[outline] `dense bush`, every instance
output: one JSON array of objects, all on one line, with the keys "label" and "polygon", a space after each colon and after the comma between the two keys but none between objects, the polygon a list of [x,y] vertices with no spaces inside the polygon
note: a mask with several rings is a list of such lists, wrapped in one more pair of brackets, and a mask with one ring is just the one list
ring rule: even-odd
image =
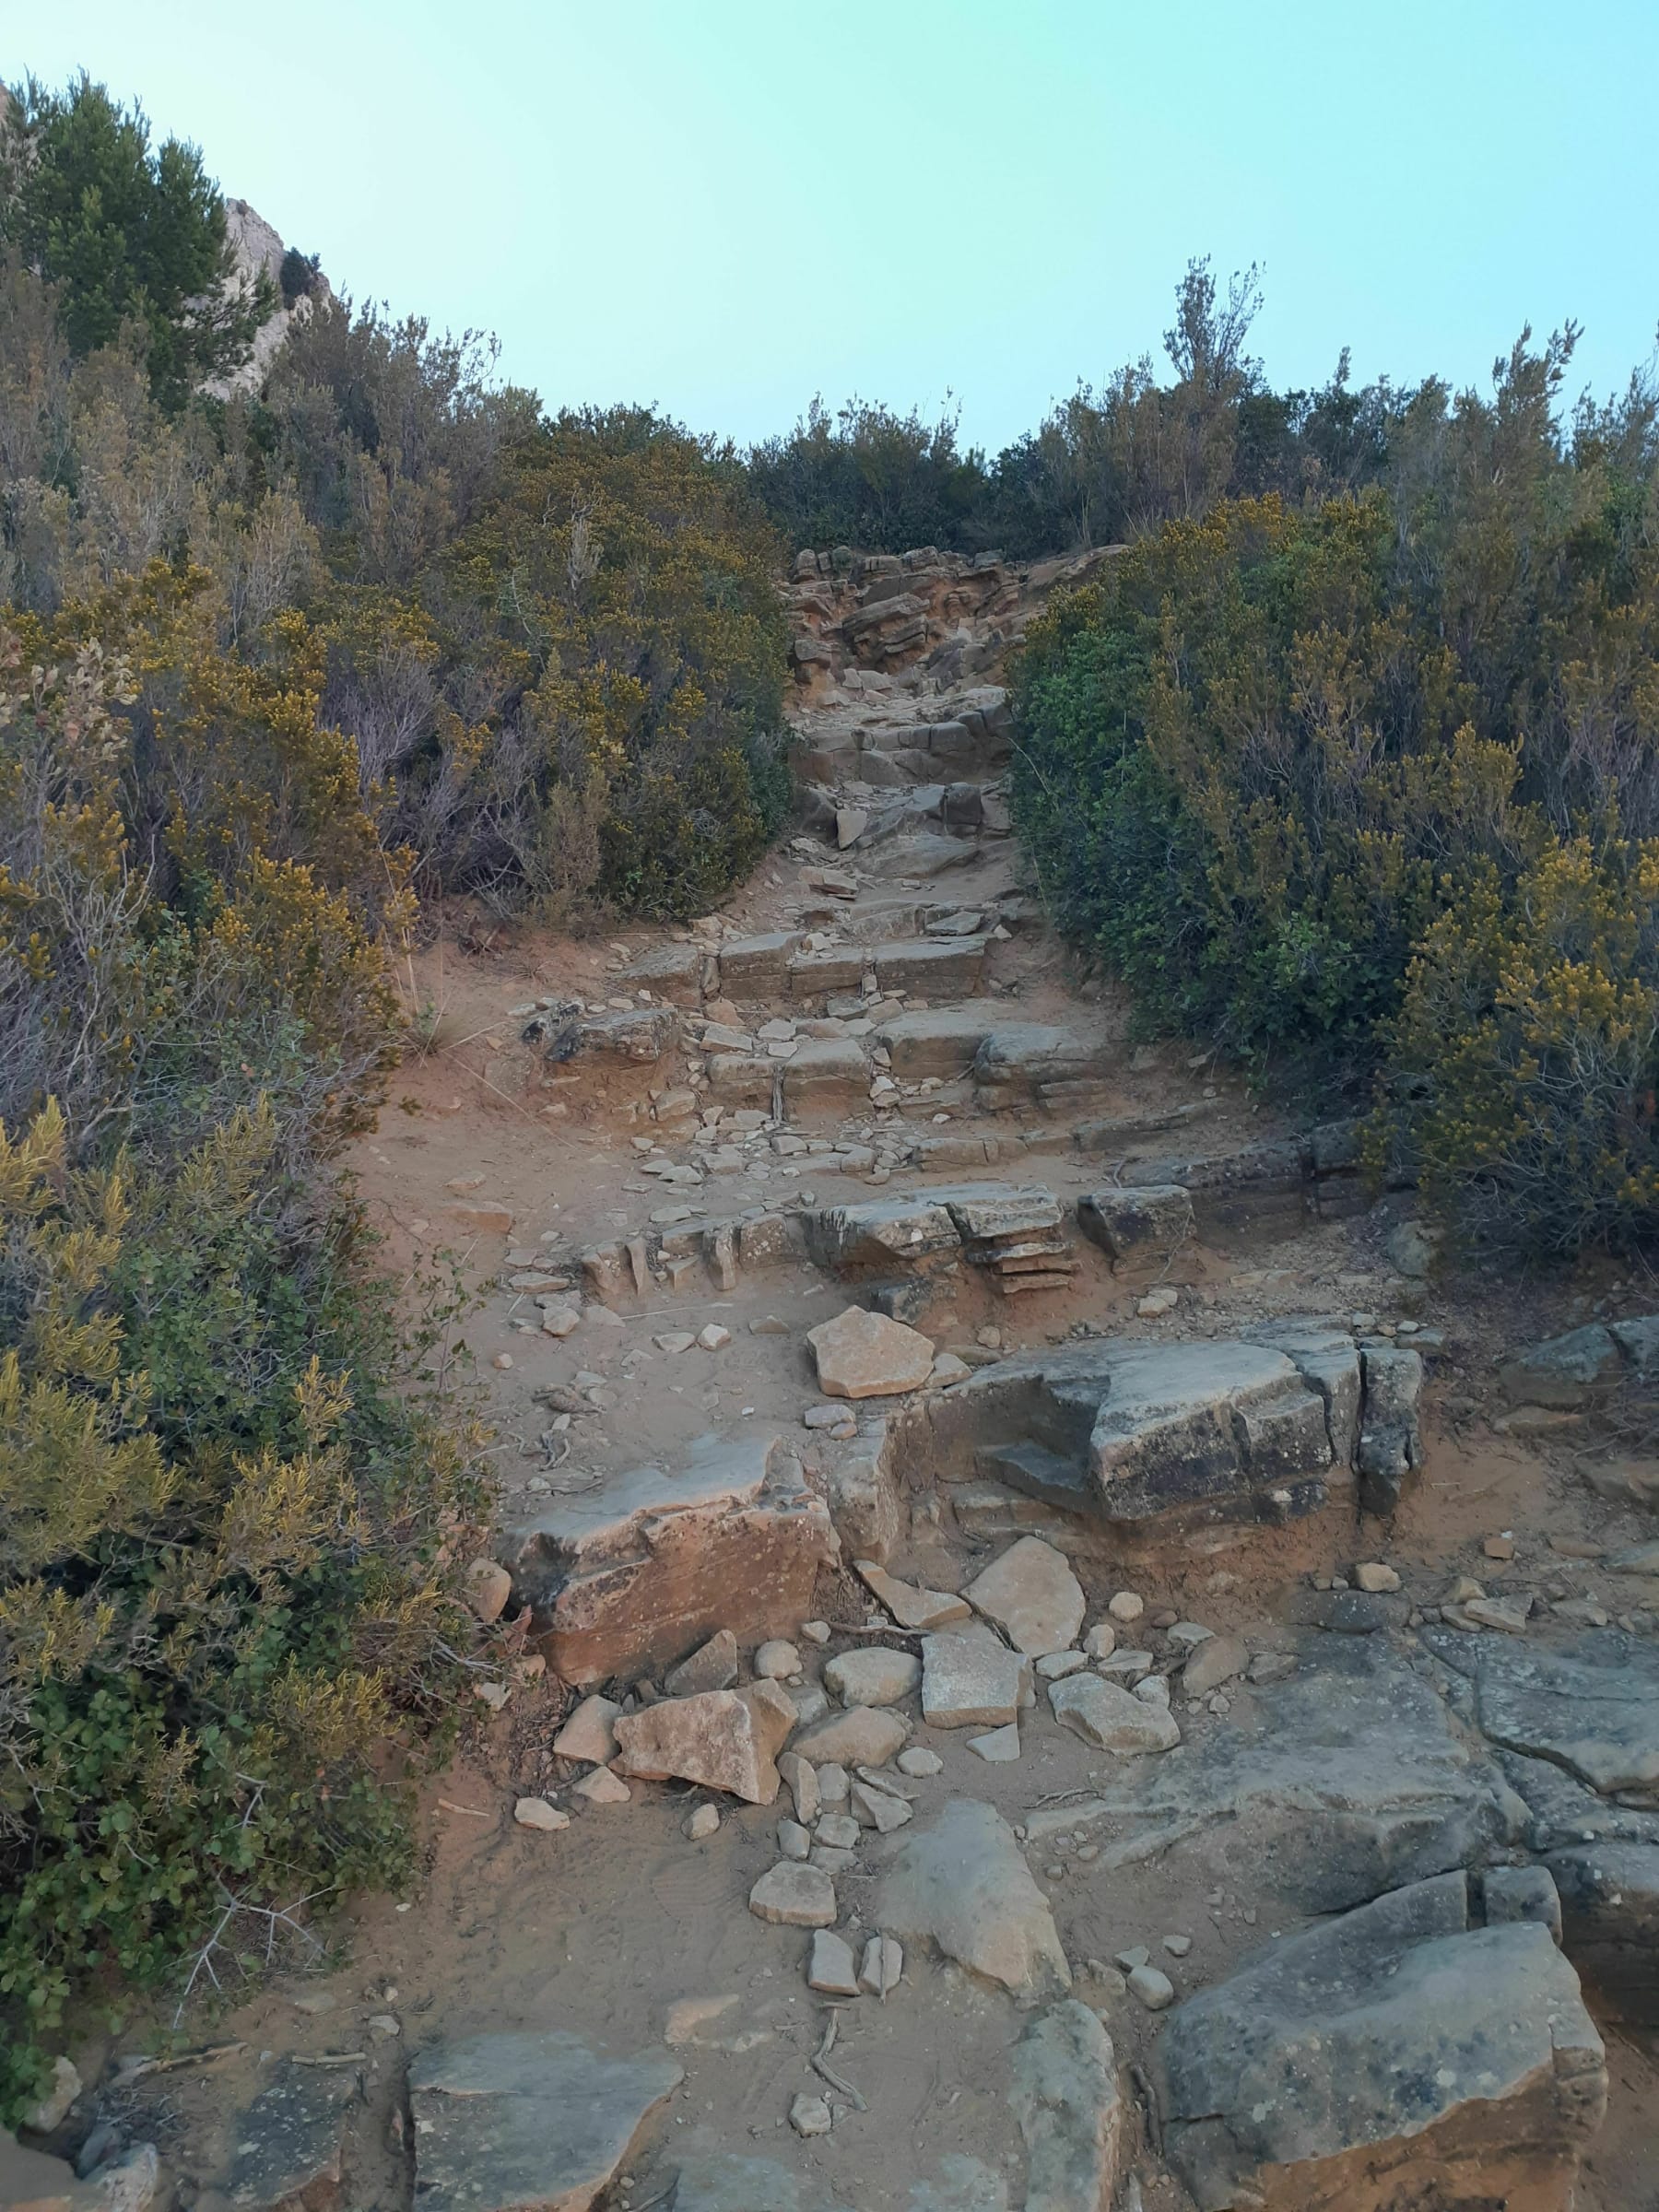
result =
[{"label": "dense bush", "polygon": [[400,894],[376,850],[336,739],[323,739],[296,669],[248,670],[216,647],[202,580],[162,570],[92,606],[0,631],[0,2112],[26,2102],[70,1999],[183,1975],[222,1976],[276,1912],[298,1925],[354,1883],[394,1877],[409,1852],[397,1756],[441,1706],[465,1618],[449,1587],[448,1554],[478,1500],[458,1438],[402,1391],[413,1363],[348,1196],[319,1176],[319,1153],[368,1109],[394,1039],[380,930],[397,925]]},{"label": "dense bush", "polygon": [[1418,1164],[1442,1201],[1483,1230],[1559,1249],[1587,1239],[1633,1242],[1653,1228],[1656,949],[1651,901],[1659,818],[1659,402],[1639,379],[1619,405],[1558,420],[1571,334],[1500,363],[1491,401],[1426,386],[1394,425],[1384,481],[1358,495],[1290,507],[1277,497],[1231,501],[1141,539],[1034,626],[1018,676],[1017,812],[1045,895],[1065,927],[1108,957],[1155,1026],[1199,1030],[1277,1077],[1360,1098],[1383,1081],[1380,1136]]}]

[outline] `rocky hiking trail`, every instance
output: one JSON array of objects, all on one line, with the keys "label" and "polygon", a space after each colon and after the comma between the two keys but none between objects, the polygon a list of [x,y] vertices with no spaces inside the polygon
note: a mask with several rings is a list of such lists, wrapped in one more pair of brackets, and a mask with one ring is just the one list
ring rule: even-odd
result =
[{"label": "rocky hiking trail", "polygon": [[470,1585],[486,1622],[460,1753],[423,1798],[428,1846],[410,1893],[359,1906],[341,1947],[201,2028],[187,2065],[135,2023],[62,2115],[59,2137],[151,2144],[185,2203],[217,2206],[769,2212],[1642,2211],[1659,2205],[1658,1461],[1616,1416],[1659,1356],[1637,1286],[1609,1283],[1594,1315],[1554,1290],[1450,1274],[1405,1191],[1371,1201],[1351,1126],[1277,1119],[1202,1053],[1131,1046],[1125,1007],[1074,973],[1023,876],[1001,786],[1011,744],[1002,658],[1061,571],[920,553],[894,559],[804,553],[794,583],[802,825],[728,908],[685,929],[433,948],[418,979],[442,1018],[353,1164],[394,1258],[413,1270],[453,1250],[481,1295],[463,1326],[494,1421],[501,1524]]}]

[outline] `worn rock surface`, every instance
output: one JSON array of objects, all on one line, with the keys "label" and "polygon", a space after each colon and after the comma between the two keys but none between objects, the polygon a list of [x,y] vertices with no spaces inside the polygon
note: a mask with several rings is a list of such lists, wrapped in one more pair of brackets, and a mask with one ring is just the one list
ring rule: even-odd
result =
[{"label": "worn rock surface", "polygon": [[1062,1724],[1095,1747],[1124,1757],[1167,1750],[1182,1740],[1180,1727],[1167,1708],[1146,1701],[1123,1686],[1086,1672],[1069,1676],[1050,1686],[1049,1698],[1054,1715]]},{"label": "worn rock surface", "polygon": [[880,1888],[873,1916],[881,1928],[906,1942],[928,1942],[947,1957],[999,1983],[1025,2002],[1067,1990],[1070,1973],[1047,1900],[1032,1879],[1012,1831],[992,1806],[969,1799],[955,1799],[925,1824],[912,1826]]},{"label": "worn rock surface", "polygon": [[238,2118],[236,2146],[224,2189],[233,2206],[261,2207],[331,2202],[341,2182],[344,2144],[350,2114],[361,2100],[356,2077],[348,2071],[300,2066],[288,2058],[278,2061],[272,2078]]},{"label": "worn rock surface", "polygon": [[1029,1817],[1033,1837],[1088,1823],[1112,1853],[1131,1856],[1201,1840],[1206,1863],[1258,1888],[1264,1878],[1306,1911],[1335,1911],[1440,1872],[1480,1863],[1494,1848],[1520,1841],[1529,1828],[1527,1810],[1494,1763],[1470,1745],[1429,1682],[1371,1640],[1322,1638],[1317,1668],[1258,1688],[1224,1730],[1207,1732],[1172,1758],[1134,1759],[1112,1768],[1095,1799]]},{"label": "worn rock surface", "polygon": [[612,1477],[590,1494],[562,1500],[517,1527],[512,1541],[514,1584],[535,1607],[535,1635],[551,1670],[580,1687],[673,1664],[724,1627],[747,1641],[792,1631],[808,1611],[818,1567],[834,1559],[838,1547],[826,1506],[806,1484],[799,1461],[780,1439],[761,1435],[700,1439],[680,1468],[649,1465]]},{"label": "worn rock surface", "polygon": [[624,2059],[608,2058],[571,2033],[554,2031],[487,2034],[441,2042],[416,2057],[409,2070],[409,2092],[416,2143],[415,2205],[439,2212],[462,2205],[485,2212],[589,2212],[616,2175],[649,2118],[683,2079],[683,2069],[665,2053],[650,2052]]},{"label": "worn rock surface", "polygon": [[1026,2212],[1109,2212],[1118,2180],[1123,2107],[1112,2042],[1094,2013],[1075,1999],[1065,1999],[1035,2018],[1015,2048],[1012,2062],[1012,2100],[1027,2149]]},{"label": "worn rock surface", "polygon": [[844,1707],[894,1705],[912,1693],[921,1681],[921,1661],[911,1653],[875,1647],[839,1654],[824,1666],[824,1683]]},{"label": "worn rock surface", "polygon": [[931,1724],[943,1727],[997,1726],[1015,1721],[1028,1678],[1027,1662],[983,1624],[971,1623],[959,1628],[948,1628],[924,1639],[922,1696],[924,1718]]},{"label": "worn rock surface", "polygon": [[1659,2026],[1659,1844],[1621,1841],[1596,1842],[1552,1854],[1547,1864],[1560,1900],[1562,1946],[1576,1968],[1617,2018],[1649,2027]]},{"label": "worn rock surface", "polygon": [[1549,1652],[1502,1635],[1472,1636],[1447,1630],[1430,1630],[1424,1638],[1445,1662],[1475,1681],[1477,1723],[1489,1740],[1512,1751],[1554,1763],[1600,1794],[1641,1809],[1659,1808],[1659,1655],[1618,1632],[1593,1632],[1571,1653]]},{"label": "worn rock surface", "polygon": [[1272,2211],[1396,2212],[1401,2206],[1567,2207],[1583,2146],[1601,2121],[1607,2087],[1603,2048],[1570,1967],[1543,1927],[1528,1922],[1470,1929],[1464,1877],[1454,1874],[1392,1892],[1365,1907],[1269,1947],[1223,1983],[1189,1999],[1171,2014],[1159,2051],[1167,2154],[1204,2212],[1253,2202]]}]

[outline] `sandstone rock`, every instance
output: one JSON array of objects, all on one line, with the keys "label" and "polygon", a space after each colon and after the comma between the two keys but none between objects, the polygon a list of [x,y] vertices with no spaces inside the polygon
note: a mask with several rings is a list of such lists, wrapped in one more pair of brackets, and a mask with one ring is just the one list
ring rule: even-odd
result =
[{"label": "sandstone rock", "polygon": [[678,1660],[700,1639],[724,1627],[746,1641],[789,1631],[809,1609],[818,1570],[834,1559],[838,1548],[826,1507],[807,1485],[799,1461],[780,1439],[763,1434],[699,1441],[682,1469],[644,1466],[612,1477],[593,1492],[559,1500],[513,1533],[515,1580],[534,1606],[534,1632],[552,1671],[578,1686],[656,1671]]},{"label": "sandstone rock", "polygon": [[1600,1841],[1551,1855],[1547,1865],[1559,1897],[1561,1943],[1570,1959],[1618,2018],[1650,2028],[1659,2024],[1659,1844]]},{"label": "sandstone rock", "polygon": [[791,2103],[788,2115],[791,2127],[804,2139],[830,2134],[832,2124],[831,2109],[826,2100],[813,2093],[804,2091],[796,2094]]},{"label": "sandstone rock", "polygon": [[1027,1663],[983,1625],[974,1623],[929,1635],[923,1642],[923,1713],[929,1724],[939,1726],[1002,1726],[1016,1720],[1027,1676]]},{"label": "sandstone rock", "polygon": [[1082,1590],[1064,1556],[1039,1537],[1022,1537],[970,1583],[963,1594],[976,1610],[1001,1629],[1017,1649],[1031,1656],[1069,1648],[1082,1622],[1086,1607]]},{"label": "sandstone rock", "polygon": [[690,1697],[735,1687],[738,1674],[738,1650],[735,1638],[729,1630],[722,1630],[664,1676],[664,1688],[670,1698]]},{"label": "sandstone rock", "polygon": [[1119,1591],[1109,1600],[1108,1609],[1113,1619],[1121,1623],[1129,1624],[1140,1618],[1145,1611],[1145,1601],[1137,1594],[1128,1591]]},{"label": "sandstone rock", "polygon": [[808,1830],[798,1822],[792,1819],[785,1819],[779,1822],[777,1836],[777,1846],[782,1858],[797,1862],[806,1862],[809,1856],[812,1839]]},{"label": "sandstone rock", "polygon": [[53,2134],[65,2118],[82,2092],[84,2085],[78,2069],[68,2056],[60,2053],[53,2061],[50,2083],[45,2091],[24,2114],[24,2124],[33,2132],[45,2136]]},{"label": "sandstone rock", "polygon": [[813,1934],[806,1978],[809,1987],[830,1994],[855,1996],[859,1994],[858,1973],[852,1947],[841,1936],[825,1928],[818,1928]]},{"label": "sandstone rock", "polygon": [[812,1928],[831,1927],[838,1914],[832,1879],[818,1867],[784,1861],[774,1865],[756,1882],[749,1893],[749,1909],[757,1917],[771,1924]]},{"label": "sandstone rock", "polygon": [[518,1825],[547,1832],[557,1832],[571,1827],[570,1816],[540,1796],[524,1796],[517,1799],[514,1808],[514,1819]]},{"label": "sandstone rock", "polygon": [[960,1798],[948,1803],[930,1823],[909,1831],[882,1885],[873,1916],[881,1928],[906,1941],[928,1941],[947,1957],[1000,1983],[1024,2003],[1058,1994],[1069,1987],[1070,1974],[1046,1899],[1032,1879],[1012,1832],[992,1806]]},{"label": "sandstone rock", "polygon": [[721,1825],[719,1809],[712,1804],[704,1804],[695,1808],[684,1824],[684,1833],[690,1841],[703,1841],[717,1832]]},{"label": "sandstone rock", "polygon": [[1303,1911],[1329,1913],[1451,1868],[1479,1863],[1518,1841],[1529,1826],[1526,1809],[1492,1762],[1469,1741],[1429,1683],[1373,1640],[1321,1640],[1319,1661],[1287,1680],[1260,1686],[1226,1729],[1207,1731],[1172,1757],[1125,1759],[1109,1768],[1095,1799],[1032,1811],[1027,1823],[1033,1841],[1084,1827],[1131,1854],[1149,1833],[1166,1836],[1172,1867],[1188,1846],[1202,1853],[1206,1877],[1254,1887],[1268,1867],[1277,1890]]},{"label": "sandstone rock", "polygon": [[469,1608],[482,1624],[488,1625],[500,1618],[512,1595],[512,1577],[508,1571],[491,1559],[480,1558],[470,1563],[465,1579],[465,1598]]},{"label": "sandstone rock", "polygon": [[66,2159],[19,2146],[9,2131],[0,2127],[0,2203],[11,2212],[93,2212],[92,2191],[76,2181],[75,2170]]},{"label": "sandstone rock", "polygon": [[1071,1732],[1095,1747],[1124,1757],[1166,1750],[1182,1740],[1179,1727],[1170,1712],[1093,1673],[1069,1677],[1051,1686],[1048,1697],[1056,1719]]},{"label": "sandstone rock", "polygon": [[1368,1593],[1396,1593],[1401,1588],[1401,1577],[1394,1568],[1380,1562],[1363,1562],[1355,1568],[1353,1577],[1356,1588]]},{"label": "sandstone rock", "polygon": [[896,1580],[872,1560],[855,1560],[855,1570],[871,1592],[902,1628],[929,1630],[955,1620],[970,1618],[971,1610],[966,1599],[955,1594],[930,1590]]},{"label": "sandstone rock", "polygon": [[824,1786],[824,1765],[864,1765],[878,1767],[886,1763],[903,1744],[910,1729],[903,1717],[885,1708],[853,1707],[817,1724],[800,1737],[794,1748],[819,1769],[820,1793]]},{"label": "sandstone rock", "polygon": [[621,1710],[619,1704],[595,1692],[581,1701],[553,1739],[552,1748],[557,1756],[594,1764],[609,1764],[618,1752],[614,1724]]},{"label": "sandstone rock", "polygon": [[931,1340],[902,1324],[853,1306],[806,1333],[815,1356],[819,1385],[829,1396],[855,1400],[919,1391],[929,1378],[935,1349]]},{"label": "sandstone rock", "polygon": [[912,1818],[912,1809],[908,1801],[863,1780],[854,1780],[850,1785],[850,1798],[855,1817],[861,1825],[870,1825],[880,1834],[887,1834],[908,1823]]},{"label": "sandstone rock", "polygon": [[771,1804],[780,1784],[775,1758],[795,1724],[794,1707],[773,1684],[761,1682],[738,1691],[722,1690],[691,1697],[665,1699],[633,1714],[619,1716],[615,1724],[624,1772],[651,1780],[676,1777],[730,1793],[752,1804]]},{"label": "sandstone rock", "polygon": [[1481,1879],[1481,1891],[1486,1924],[1497,1925],[1514,1921],[1534,1921],[1546,1927],[1559,1946],[1564,1930],[1560,1894],[1548,1868],[1541,1865],[1488,1867]]},{"label": "sandstone rock", "polygon": [[814,1831],[817,1841],[828,1848],[851,1852],[860,1840],[861,1831],[858,1820],[850,1814],[830,1814],[820,1815]]},{"label": "sandstone rock", "polygon": [[830,1660],[824,1668],[824,1681],[844,1707],[883,1707],[895,1704],[916,1689],[922,1674],[921,1661],[912,1653],[876,1647],[846,1653]]},{"label": "sandstone rock", "polygon": [[1182,1674],[1183,1688],[1190,1697],[1200,1697],[1236,1678],[1246,1670],[1250,1655],[1244,1644],[1236,1638],[1223,1636],[1213,1638],[1199,1647],[1188,1661]]},{"label": "sandstone rock", "polygon": [[572,1785],[572,1794],[594,1805],[616,1805],[631,1801],[631,1792],[627,1783],[620,1776],[605,1767],[599,1767],[592,1770]]},{"label": "sandstone rock", "polygon": [[762,1643],[756,1652],[753,1664],[756,1676],[761,1678],[783,1680],[801,1673],[800,1654],[794,1644],[784,1639],[771,1639]]},{"label": "sandstone rock", "polygon": [[816,1770],[808,1760],[795,1752],[784,1752],[778,1755],[775,1762],[784,1785],[790,1792],[797,1820],[809,1827],[817,1819],[820,1799]]},{"label": "sandstone rock", "polygon": [[1625,1361],[1611,1331],[1600,1324],[1591,1324],[1527,1348],[1502,1367],[1498,1380],[1512,1404],[1527,1404],[1563,1409],[1573,1409],[1602,1394],[1621,1378]]},{"label": "sandstone rock", "polygon": [[1489,1740],[1527,1757],[1549,1760],[1602,1794],[1636,1806],[1659,1808],[1659,1656],[1612,1632],[1586,1637],[1575,1655],[1540,1651],[1496,1638],[1470,1639],[1444,1630],[1425,1630],[1424,1639],[1441,1658],[1475,1680],[1477,1723]]},{"label": "sandstone rock", "polygon": [[230,2204],[257,2212],[316,2202],[325,2204],[336,2197],[341,2181],[344,2143],[351,2112],[360,2097],[355,2077],[347,2071],[305,2067],[284,2056],[276,2061],[271,2078],[234,2121],[234,2149],[223,2187]]},{"label": "sandstone rock", "polygon": [[1112,2041],[1094,2013],[1075,1999],[1065,1999],[1040,2015],[1026,2030],[1013,2052],[1011,2100],[1026,2143],[1028,2164],[1025,2212],[1099,2212],[1113,2204],[1117,2186],[1124,2112]]},{"label": "sandstone rock", "polygon": [[1018,1723],[1012,1722],[1004,1726],[969,1739],[969,1747],[988,1763],[1012,1763],[1019,1759],[1021,1747]]},{"label": "sandstone rock", "polygon": [[1167,2156],[1205,2212],[1253,2200],[1271,2211],[1323,2204],[1349,2212],[1389,2212],[1414,2200],[1444,2207],[1569,2204],[1581,2147],[1600,2122],[1607,2087],[1602,2043],[1582,2004],[1573,1972],[1541,1927],[1526,1923],[1468,1930],[1465,1877],[1457,1873],[1406,1888],[1272,1947],[1222,1983],[1188,2000],[1172,2014],[1159,2050]]},{"label": "sandstone rock", "polygon": [[1141,1963],[1129,1971],[1127,1977],[1128,1989],[1148,2011],[1163,2011],[1174,2002],[1174,1986],[1162,1971],[1147,1963]]},{"label": "sandstone rock", "polygon": [[441,2041],[417,2058],[408,2073],[416,2160],[415,2204],[425,2207],[465,2204],[477,2212],[589,2212],[623,2166],[646,2121],[685,2077],[677,2063],[655,2052],[618,2060],[604,2057],[573,2033],[495,2033]]},{"label": "sandstone rock", "polygon": [[1077,1221],[1084,1234],[1105,1250],[1116,1264],[1166,1258],[1193,1234],[1194,1219],[1191,1194],[1184,1186],[1175,1184],[1108,1188],[1085,1196],[1077,1201]]},{"label": "sandstone rock", "polygon": [[900,1771],[911,1778],[929,1778],[936,1775],[942,1771],[943,1762],[938,1754],[925,1746],[910,1747],[900,1753],[895,1763]]},{"label": "sandstone rock", "polygon": [[1057,1680],[1083,1669],[1088,1664],[1088,1654],[1082,1650],[1073,1648],[1042,1654],[1036,1662],[1035,1670],[1038,1677],[1044,1681]]}]

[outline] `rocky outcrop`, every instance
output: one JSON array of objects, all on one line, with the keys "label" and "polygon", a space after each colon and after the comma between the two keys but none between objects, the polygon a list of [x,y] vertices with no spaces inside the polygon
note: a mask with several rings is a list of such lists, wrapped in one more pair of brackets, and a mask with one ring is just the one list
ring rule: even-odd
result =
[{"label": "rocky outcrop", "polygon": [[1571,1652],[1547,1651],[1504,1636],[1468,1634],[1447,1629],[1428,1629],[1423,1639],[1441,1659],[1474,1683],[1476,1723],[1491,1742],[1532,1760],[1544,1760],[1616,1804],[1646,1811],[1659,1810],[1659,1656],[1622,1633],[1605,1631],[1587,1636]]},{"label": "rocky outcrop", "polygon": [[1179,1758],[1130,1759],[1112,1765],[1092,1799],[1031,1813],[1028,1825],[1034,1840],[1085,1826],[1101,1841],[1106,1863],[1194,1847],[1214,1877],[1259,1884],[1265,1869],[1277,1891],[1300,1910],[1328,1912],[1512,1849],[1528,1832],[1527,1810],[1492,1760],[1472,1747],[1428,1681],[1371,1639],[1310,1638],[1299,1672],[1287,1680],[1255,1687],[1247,1704],[1236,1704],[1226,1729],[1205,1732],[1184,1746]]},{"label": "rocky outcrop", "polygon": [[441,2042],[419,2055],[409,2068],[409,2102],[414,2124],[416,2212],[443,2212],[463,2204],[475,2212],[587,2212],[607,2190],[651,2116],[685,2077],[680,2065],[661,2052],[612,2060],[570,2032],[488,2033]]},{"label": "rocky outcrop", "polygon": [[1659,1383],[1659,1316],[1644,1316],[1605,1324],[1592,1324],[1528,1347],[1500,1368],[1500,1382],[1512,1402],[1572,1410],[1607,1399],[1621,1386]]},{"label": "rocky outcrop", "polygon": [[1204,2212],[1247,2205],[1278,2212],[1396,2212],[1407,2204],[1484,2212],[1500,2204],[1538,2212],[1569,2212],[1582,2148],[1602,2119],[1606,2093],[1606,2056],[1569,1963],[1536,1923],[1471,1927],[1465,1877],[1454,1874],[1397,1890],[1363,1908],[1273,1946],[1223,1983],[1190,1999],[1172,2012],[1159,2052],[1166,2154]]},{"label": "rocky outcrop", "polygon": [[799,1462],[779,1438],[762,1435],[700,1439],[679,1469],[650,1465],[612,1477],[593,1492],[559,1500],[511,1532],[506,1543],[516,1594],[533,1606],[533,1636],[555,1673],[579,1686],[661,1668],[680,1659],[721,1627],[732,1630],[745,1643],[793,1631],[809,1612],[817,1571],[838,1555],[827,1508],[807,1485]]},{"label": "rocky outcrop", "polygon": [[1068,1257],[1060,1204],[1047,1188],[985,1182],[935,1188],[904,1196],[817,1209],[802,1217],[807,1253],[824,1270],[854,1279],[901,1271],[932,1276],[964,1260],[984,1270],[1006,1293],[1067,1280],[1077,1263]]}]

